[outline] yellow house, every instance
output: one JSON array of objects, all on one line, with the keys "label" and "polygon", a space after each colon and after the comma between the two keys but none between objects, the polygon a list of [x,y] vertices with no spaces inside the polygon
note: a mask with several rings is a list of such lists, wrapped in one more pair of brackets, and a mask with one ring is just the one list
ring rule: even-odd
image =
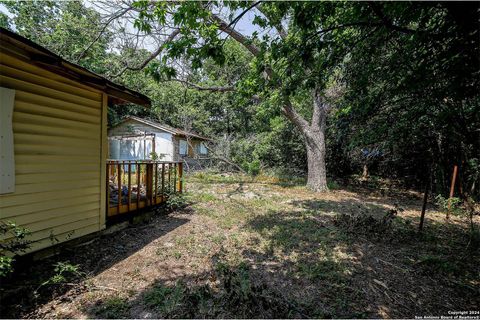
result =
[{"label": "yellow house", "polygon": [[0,220],[13,222],[28,229],[31,233],[29,240],[33,241],[31,252],[62,242],[96,232],[105,228],[106,204],[107,117],[107,108],[110,103],[117,104],[127,102],[147,106],[151,103],[146,96],[116,84],[84,68],[66,61],[55,54],[29,40],[0,27]]}]

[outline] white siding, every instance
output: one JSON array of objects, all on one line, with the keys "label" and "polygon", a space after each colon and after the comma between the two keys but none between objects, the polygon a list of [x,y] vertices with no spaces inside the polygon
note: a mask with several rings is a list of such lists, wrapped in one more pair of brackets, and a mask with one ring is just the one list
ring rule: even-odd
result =
[{"label": "white siding", "polygon": [[159,156],[161,161],[172,161],[173,159],[173,151],[172,134],[164,132],[157,132],[155,135],[155,150],[156,152]]}]

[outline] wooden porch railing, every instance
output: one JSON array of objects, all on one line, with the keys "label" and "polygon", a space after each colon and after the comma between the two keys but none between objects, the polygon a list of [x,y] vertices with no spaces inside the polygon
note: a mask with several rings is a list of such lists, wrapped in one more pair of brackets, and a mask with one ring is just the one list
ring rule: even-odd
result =
[{"label": "wooden porch railing", "polygon": [[110,217],[134,211],[156,205],[166,201],[169,195],[176,192],[182,192],[183,186],[183,166],[181,162],[174,162],[152,161],[145,160],[139,161],[115,160],[107,160],[107,217]]}]

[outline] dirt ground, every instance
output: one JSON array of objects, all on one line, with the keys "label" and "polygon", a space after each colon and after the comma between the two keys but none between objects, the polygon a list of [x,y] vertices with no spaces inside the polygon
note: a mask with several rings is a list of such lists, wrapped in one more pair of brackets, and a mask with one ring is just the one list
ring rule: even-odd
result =
[{"label": "dirt ground", "polygon": [[[421,195],[414,192],[397,192],[342,188],[322,194],[313,193],[299,185],[286,184],[274,179],[251,180],[234,176],[200,175],[189,177],[186,184],[189,206],[166,215],[157,215],[149,222],[106,235],[54,257],[23,267],[13,280],[2,285],[2,317],[49,318],[127,318],[192,317],[223,318],[239,317],[252,318],[324,317],[351,318],[405,318],[446,315],[453,311],[480,310],[480,261],[478,249],[471,241],[466,218],[453,216],[447,223],[443,213],[437,212],[430,204],[423,234],[416,232],[422,202]],[[54,270],[57,262],[63,262],[66,267]],[[384,219],[389,213],[393,220]]]}]

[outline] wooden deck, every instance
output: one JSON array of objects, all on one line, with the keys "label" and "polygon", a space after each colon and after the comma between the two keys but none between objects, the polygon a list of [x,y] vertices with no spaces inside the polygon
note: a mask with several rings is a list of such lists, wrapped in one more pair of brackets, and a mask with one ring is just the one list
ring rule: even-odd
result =
[{"label": "wooden deck", "polygon": [[183,186],[183,166],[181,162],[174,162],[152,161],[145,160],[139,161],[115,160],[108,160],[107,165],[107,206],[106,210],[107,218],[139,210],[144,208],[151,207],[166,201],[169,195],[173,193],[182,192]]}]

